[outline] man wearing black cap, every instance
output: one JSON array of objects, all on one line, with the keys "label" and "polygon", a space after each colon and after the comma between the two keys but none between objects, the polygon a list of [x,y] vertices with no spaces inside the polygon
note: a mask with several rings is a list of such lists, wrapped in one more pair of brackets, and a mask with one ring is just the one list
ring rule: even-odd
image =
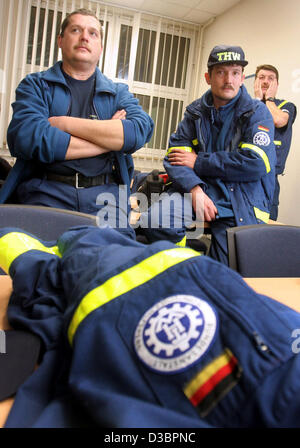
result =
[{"label": "man wearing black cap", "polygon": [[[144,214],[141,219],[141,226],[146,227],[146,217],[151,226],[143,230],[147,237],[152,242],[158,239],[168,239],[181,245],[185,244],[186,230],[191,223],[182,212],[187,209],[186,205],[190,200],[194,219],[210,222],[212,236],[211,241],[210,256],[228,265],[227,251],[226,228],[239,225],[267,223],[269,219],[270,204],[274,189],[274,168],[275,164],[274,127],[272,117],[265,104],[252,99],[243,85],[244,77],[243,70],[247,63],[243,50],[239,46],[215,46],[209,55],[208,64],[208,71],[205,75],[206,81],[211,87],[205,94],[187,107],[184,116],[175,133],[171,135],[167,154],[164,160],[164,165],[172,183],[168,191],[169,195],[173,195],[174,203],[170,221],[166,226],[166,207],[159,201],[149,210],[147,218]],[[180,198],[175,199],[174,192],[181,193]]]}]

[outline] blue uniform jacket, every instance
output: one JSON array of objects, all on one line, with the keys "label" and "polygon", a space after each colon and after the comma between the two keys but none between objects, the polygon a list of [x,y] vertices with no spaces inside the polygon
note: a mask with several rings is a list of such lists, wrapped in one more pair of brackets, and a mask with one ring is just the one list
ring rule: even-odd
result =
[{"label": "blue uniform jacket", "polygon": [[[52,116],[61,116],[68,115],[71,99],[69,89],[60,68],[61,62],[57,63],[47,71],[30,74],[20,83],[16,91],[16,101],[13,105],[13,117],[8,128],[7,139],[11,155],[17,158],[16,162],[0,192],[0,203],[5,202],[21,181],[32,176],[35,167],[34,162],[45,164],[64,160],[71,135],[50,125],[48,118]],[[96,82],[94,104],[99,119],[110,119],[117,110],[125,109],[127,113],[126,120],[122,120],[124,131],[124,145],[122,151],[115,153],[117,164],[119,168],[121,179],[121,183],[129,185],[133,172],[133,162],[131,154],[143,146],[151,137],[154,125],[152,120],[142,109],[138,104],[138,100],[129,92],[126,84],[113,82],[103,75],[97,67],[96,72]]]},{"label": "blue uniform jacket", "polygon": [[7,313],[12,327],[26,329],[40,335],[44,347],[39,367],[20,388],[7,422],[6,427],[67,427],[86,426],[123,427],[228,427],[299,427],[300,399],[300,359],[292,331],[300,327],[300,314],[273,300],[255,293],[238,274],[221,264],[190,249],[178,247],[166,241],[145,245],[129,240],[113,229],[72,228],[53,243],[45,243],[18,229],[0,229],[0,265],[13,279],[13,293]]},{"label": "blue uniform jacket", "polygon": [[[274,145],[274,126],[272,117],[266,106],[258,100],[253,100],[247,92],[246,88],[242,85],[240,96],[235,106],[235,112],[225,140],[225,146],[223,151],[216,151],[213,141],[211,153],[209,152],[208,143],[211,136],[210,125],[213,119],[213,107],[209,101],[211,94],[210,90],[187,107],[183,120],[179,124],[176,132],[170,136],[169,151],[173,148],[178,148],[197,152],[197,157],[194,169],[184,166],[171,166],[166,155],[164,162],[164,166],[175,188],[183,193],[188,192],[196,185],[200,185],[215,203],[216,207],[223,202],[230,200],[237,225],[268,222],[270,206],[273,196],[275,177],[275,163],[276,157]],[[225,197],[214,197],[215,191],[212,187],[217,182],[223,184],[223,192],[226,191]]]},{"label": "blue uniform jacket", "polygon": [[296,118],[297,112],[296,106],[293,103],[285,101],[286,100],[275,99],[275,103],[277,107],[283,111],[289,113],[289,118],[288,122],[285,127],[277,128],[275,126],[275,133],[274,140],[276,151],[276,155],[277,159],[276,164],[276,174],[282,174],[285,168],[285,164],[288,156],[291,144],[292,136],[292,126]]}]

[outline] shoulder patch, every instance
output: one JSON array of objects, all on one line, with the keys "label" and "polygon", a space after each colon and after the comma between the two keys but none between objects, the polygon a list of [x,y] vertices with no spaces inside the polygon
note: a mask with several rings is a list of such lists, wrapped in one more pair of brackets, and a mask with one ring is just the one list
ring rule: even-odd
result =
[{"label": "shoulder patch", "polygon": [[270,139],[269,135],[265,132],[264,131],[260,131],[256,133],[253,138],[253,142],[255,145],[264,146],[268,146],[270,143]]},{"label": "shoulder patch", "polygon": [[217,328],[217,315],[209,303],[197,297],[189,295],[176,295],[167,298],[157,303],[148,310],[143,316],[139,322],[134,335],[134,347],[137,354],[141,361],[151,369],[159,373],[166,374],[173,374],[185,370],[198,361],[206,352],[210,347],[214,339]]}]

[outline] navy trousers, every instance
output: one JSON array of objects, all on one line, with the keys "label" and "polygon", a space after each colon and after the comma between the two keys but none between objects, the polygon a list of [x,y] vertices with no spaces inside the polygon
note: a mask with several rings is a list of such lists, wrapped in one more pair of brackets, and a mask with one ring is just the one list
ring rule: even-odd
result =
[{"label": "navy trousers", "polygon": [[278,178],[278,175],[276,175],[275,180],[275,188],[274,193],[273,200],[270,212],[270,219],[276,221],[278,216],[279,197],[280,191],[280,186]]},{"label": "navy trousers", "polygon": [[[146,212],[142,213],[139,221],[140,229],[139,231],[146,236],[151,243],[162,240],[167,240],[176,244],[182,241],[185,236],[189,237],[189,230],[195,223],[195,215],[193,211],[189,193],[185,196],[171,189],[160,196],[159,201],[155,202]],[[228,255],[226,229],[237,225],[234,217],[231,218],[218,218],[210,223],[211,235],[211,242],[209,254],[210,257],[228,266]],[[194,238],[193,232],[190,237]],[[198,229],[199,232],[205,229]]]},{"label": "navy trousers", "polygon": [[111,183],[93,187],[85,188],[76,188],[65,183],[50,181],[43,178],[34,178],[22,183],[18,188],[17,193],[19,202],[23,204],[54,207],[88,214],[97,215],[99,228],[108,226],[114,228],[132,238],[135,239],[135,233],[129,224],[128,220],[130,209],[127,188],[123,185],[121,186],[115,183]]}]

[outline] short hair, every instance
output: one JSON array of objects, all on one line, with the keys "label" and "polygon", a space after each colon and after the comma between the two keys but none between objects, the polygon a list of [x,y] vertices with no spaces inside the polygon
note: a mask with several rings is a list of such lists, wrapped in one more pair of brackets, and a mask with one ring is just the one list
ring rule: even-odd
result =
[{"label": "short hair", "polygon": [[72,12],[66,15],[66,16],[61,25],[61,29],[60,36],[63,37],[65,29],[69,24],[71,16],[78,14],[87,16],[91,16],[97,19],[100,25],[100,30],[101,44],[103,41],[103,30],[101,22],[95,13],[91,10],[83,8],[81,8],[76,10],[75,10]]},{"label": "short hair", "polygon": [[279,77],[279,73],[277,69],[272,65],[266,64],[262,64],[264,65],[261,65],[256,68],[255,77],[256,79],[258,75],[258,72],[261,70],[268,70],[274,72],[276,76],[277,81],[278,83]]}]

